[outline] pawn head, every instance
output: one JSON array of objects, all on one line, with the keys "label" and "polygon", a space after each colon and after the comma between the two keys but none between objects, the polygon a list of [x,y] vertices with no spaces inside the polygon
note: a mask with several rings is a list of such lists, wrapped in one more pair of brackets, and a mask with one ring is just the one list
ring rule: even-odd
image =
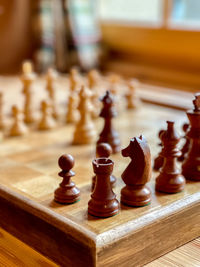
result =
[{"label": "pawn head", "polygon": [[107,143],[99,143],[96,148],[96,153],[98,157],[103,157],[108,158],[112,153],[112,147]]},{"label": "pawn head", "polygon": [[62,170],[68,171],[72,169],[74,165],[74,158],[69,154],[64,154],[59,158],[58,162],[59,166]]}]

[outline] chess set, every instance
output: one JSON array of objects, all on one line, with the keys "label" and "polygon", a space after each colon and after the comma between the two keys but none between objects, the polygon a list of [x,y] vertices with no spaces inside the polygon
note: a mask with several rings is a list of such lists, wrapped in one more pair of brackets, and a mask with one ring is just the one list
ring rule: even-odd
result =
[{"label": "chess set", "polygon": [[61,77],[51,68],[45,77],[37,78],[29,61],[23,64],[23,72],[18,83],[10,82],[11,86],[18,86],[18,92],[22,92],[24,97],[16,97],[7,110],[3,109],[7,98],[1,93],[0,101],[0,120],[2,135],[0,150],[0,209],[1,219],[0,226],[47,257],[62,266],[113,266],[117,264],[121,266],[141,266],[199,236],[200,200],[200,95],[196,94],[193,100],[193,109],[186,113],[182,111],[141,102],[137,96],[138,80],[126,80],[114,74],[105,76],[92,69],[87,75],[82,75],[74,68],[67,77]]}]

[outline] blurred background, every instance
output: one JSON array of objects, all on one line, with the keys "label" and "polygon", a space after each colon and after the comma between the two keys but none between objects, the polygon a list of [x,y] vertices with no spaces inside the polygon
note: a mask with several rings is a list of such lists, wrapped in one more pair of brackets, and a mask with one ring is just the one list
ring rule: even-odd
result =
[{"label": "blurred background", "polygon": [[21,64],[23,60],[30,59],[34,61],[37,72],[45,72],[49,66],[56,67],[58,71],[65,73],[69,71],[72,66],[79,66],[82,71],[87,71],[92,68],[98,68],[107,72],[112,71],[128,77],[135,77],[144,82],[155,84],[160,84],[188,90],[198,90],[200,86],[200,0],[194,0],[76,0],[0,0],[0,74],[18,74],[21,70]]}]

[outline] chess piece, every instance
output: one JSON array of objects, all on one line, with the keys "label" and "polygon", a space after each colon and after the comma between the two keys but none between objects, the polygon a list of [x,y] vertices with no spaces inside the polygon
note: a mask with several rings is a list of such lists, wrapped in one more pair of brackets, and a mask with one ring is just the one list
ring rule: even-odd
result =
[{"label": "chess piece", "polygon": [[64,204],[71,204],[78,201],[80,198],[80,190],[76,187],[74,182],[72,180],[71,182],[71,177],[75,175],[75,174],[71,169],[73,168],[74,164],[74,159],[71,155],[67,154],[65,154],[61,156],[58,161],[59,166],[62,170],[58,175],[63,178],[63,179],[58,188],[55,190],[54,195],[54,200],[59,203]]},{"label": "chess piece", "polygon": [[66,122],[69,123],[73,123],[77,122],[78,118],[79,118],[79,114],[77,108],[77,102],[78,98],[77,93],[73,92],[71,92],[69,96],[68,105],[68,107],[66,117]]},{"label": "chess piece", "polygon": [[79,91],[79,89],[81,85],[81,81],[79,73],[77,69],[78,68],[72,68],[70,71],[69,75],[70,87],[70,88],[72,92],[77,91]]},{"label": "chess piece", "polygon": [[89,71],[87,76],[88,80],[88,86],[91,91],[91,102],[92,106],[91,115],[92,119],[95,119],[99,117],[100,110],[99,95],[99,88],[98,84],[99,84],[100,75],[98,71],[94,69],[90,70],[92,71]]},{"label": "chess piece", "polygon": [[145,184],[150,180],[151,176],[151,155],[149,147],[147,142],[143,135],[138,138],[134,138],[130,140],[129,146],[122,150],[123,157],[130,157],[131,161],[128,166],[122,174],[122,179],[126,185],[121,191],[121,202],[126,205],[130,206],[134,206],[138,207],[148,205],[151,201],[151,193],[150,189]]},{"label": "chess piece", "polygon": [[[156,158],[154,160],[154,164],[153,168],[156,172],[157,171],[163,166],[164,159],[161,154],[161,151]],[[164,131],[165,130],[160,130],[158,135],[160,140],[161,137],[161,135]],[[162,142],[158,144],[160,145],[159,146],[163,147],[162,146]]]},{"label": "chess piece", "polygon": [[98,158],[92,161],[94,173],[96,174],[96,184],[90,200],[88,203],[88,213],[94,216],[99,217],[109,217],[114,215],[118,213],[119,209],[119,203],[117,199],[116,200],[116,195],[113,193],[110,181],[110,176],[112,173],[114,164],[112,160],[107,158]]},{"label": "chess piece", "polygon": [[109,77],[110,86],[109,84],[110,91],[113,95],[117,95],[118,92],[120,88],[118,87],[120,87],[121,77],[119,75],[115,74],[111,74]]},{"label": "chess piece", "polygon": [[27,133],[27,128],[23,121],[22,114],[22,113],[17,106],[13,105],[15,106],[12,106],[12,115],[14,120],[9,132],[9,136],[21,136]]},{"label": "chess piece", "polygon": [[100,77],[98,76],[100,76],[98,71],[95,69],[93,69],[89,71],[87,76],[88,80],[88,86],[91,90],[92,89],[98,86],[99,79]]},{"label": "chess piece", "polygon": [[190,147],[188,153],[182,166],[182,173],[186,179],[196,181],[200,181],[200,93],[199,93],[195,95],[195,99],[193,100],[194,108],[195,109],[187,111],[187,114],[190,124],[189,130],[188,130],[186,135],[190,142]]},{"label": "chess piece", "polygon": [[127,101],[127,109],[135,109],[138,105],[139,101],[135,91],[136,91],[137,85],[138,87],[138,82],[135,80],[134,80],[128,83],[128,92],[125,96]]},{"label": "chess piece", "polygon": [[172,121],[167,121],[167,130],[161,133],[161,139],[163,147],[163,148],[161,152],[161,155],[164,159],[163,165],[161,169],[160,168],[160,173],[158,177],[156,179],[156,190],[161,192],[168,193],[175,193],[179,192],[183,190],[185,185],[185,179],[181,174],[179,170],[176,165],[176,160],[181,154],[181,153],[177,147],[177,145],[180,139],[177,134],[174,128],[174,122]]},{"label": "chess piece", "polygon": [[59,118],[58,117],[58,114],[56,108],[55,91],[54,82],[57,77],[57,74],[54,69],[50,68],[49,68],[47,72],[46,79],[46,90],[48,91],[49,97],[51,101],[52,109],[52,114],[55,119]]},{"label": "chess piece", "polygon": [[28,124],[31,123],[33,123],[35,120],[33,113],[32,100],[32,87],[31,89],[32,84],[34,81],[36,76],[34,72],[33,71],[33,67],[31,62],[29,61],[25,61],[22,66],[23,73],[21,77],[21,80],[23,84],[23,88],[22,93],[23,93],[25,97],[24,106],[24,122]]},{"label": "chess piece", "polygon": [[55,127],[55,122],[53,118],[52,119],[51,105],[48,104],[47,101],[42,101],[41,104],[41,108],[42,116],[38,126],[39,131],[40,130],[49,130]]},{"label": "chess piece", "polygon": [[4,93],[0,92],[0,129],[1,131],[4,127],[3,111],[3,94]]},{"label": "chess piece", "polygon": [[[110,145],[107,143],[99,143],[96,148],[96,157],[99,158],[109,158],[112,153],[112,149]],[[112,187],[114,187],[116,183],[116,177],[112,175],[110,175],[110,182]],[[92,180],[92,184],[91,191],[93,191],[95,186],[96,180],[96,176],[93,176]]]},{"label": "chess piece", "polygon": [[186,134],[189,128],[189,124],[187,123],[186,122],[183,126],[183,130],[185,134],[184,139],[185,139],[185,143],[182,148],[181,151],[181,155],[182,156],[178,157],[178,161],[179,161],[183,162],[185,158],[187,153],[188,153],[190,145],[190,140],[187,136]]},{"label": "chess piece", "polygon": [[83,86],[82,85],[79,96],[80,96],[80,100],[79,104],[78,109],[80,113],[80,118],[75,127],[74,137],[73,142],[73,144],[89,144],[93,142],[96,134],[95,132],[94,125],[91,119],[91,116],[90,111],[91,113],[90,96],[89,91]]},{"label": "chess piece", "polygon": [[105,120],[104,128],[100,134],[99,141],[98,139],[97,144],[102,143],[107,143],[111,145],[114,154],[120,151],[120,141],[118,133],[113,129],[112,122],[112,118],[116,116],[118,114],[117,113],[114,106],[114,101],[112,96],[108,90],[102,99],[103,107],[100,114],[100,117],[103,117]]}]

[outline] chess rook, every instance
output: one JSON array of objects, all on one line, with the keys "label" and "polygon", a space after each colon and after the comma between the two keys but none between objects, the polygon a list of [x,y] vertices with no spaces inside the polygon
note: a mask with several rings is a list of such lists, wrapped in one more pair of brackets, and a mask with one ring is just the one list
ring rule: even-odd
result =
[{"label": "chess rook", "polygon": [[[112,153],[112,149],[110,145],[106,143],[101,143],[96,146],[96,157],[99,158],[109,158]],[[114,187],[116,183],[116,177],[112,175],[110,175],[110,182],[112,187]],[[96,180],[96,176],[93,176],[92,180],[92,184],[91,191],[93,191],[95,186]]]},{"label": "chess rook", "polygon": [[67,154],[65,154],[60,157],[58,162],[59,166],[62,170],[58,175],[63,178],[63,181],[60,183],[59,188],[56,189],[54,193],[54,200],[59,203],[64,204],[71,204],[79,200],[80,198],[80,191],[75,185],[75,184],[71,179],[75,174],[71,169],[73,168],[74,164],[74,159],[71,155]]},{"label": "chess rook", "polygon": [[186,135],[190,142],[190,148],[188,153],[182,166],[182,173],[186,179],[190,180],[199,181],[200,181],[200,93],[199,93],[195,95],[195,98],[193,102],[194,105],[194,109],[187,112],[187,115],[190,123],[190,127]]},{"label": "chess rook", "polygon": [[114,215],[118,213],[119,211],[119,203],[112,189],[110,181],[110,175],[112,174],[114,162],[113,161],[107,158],[99,158],[94,160],[93,159],[92,165],[93,164],[94,173],[96,174],[96,185],[92,194],[91,193],[91,198],[89,202],[88,203],[88,213],[94,216],[99,217],[109,217]]},{"label": "chess rook", "polygon": [[114,154],[120,151],[120,143],[119,134],[113,129],[112,122],[112,118],[114,118],[117,114],[114,105],[114,101],[112,96],[108,90],[102,99],[103,107],[100,114],[100,117],[104,118],[105,121],[103,130],[102,131],[100,134],[99,141],[98,139],[97,144],[102,143],[107,143],[111,145]]},{"label": "chess rook", "polygon": [[174,128],[174,122],[172,121],[167,121],[167,130],[161,133],[161,139],[163,147],[163,148],[160,154],[164,159],[163,166],[160,171],[159,175],[156,179],[156,190],[161,192],[168,193],[177,193],[183,190],[185,186],[185,178],[181,175],[180,171],[177,167],[176,162],[176,160],[181,154],[180,150],[176,147],[180,139],[176,132]]},{"label": "chess rook", "polygon": [[131,161],[128,166],[122,174],[122,179],[126,185],[121,191],[121,202],[126,205],[131,206],[136,206],[138,207],[148,205],[151,201],[151,194],[150,189],[145,184],[150,180],[151,176],[151,155],[149,147],[146,140],[142,135],[138,138],[134,138],[130,140],[129,146],[122,150],[123,157],[130,157]]}]

